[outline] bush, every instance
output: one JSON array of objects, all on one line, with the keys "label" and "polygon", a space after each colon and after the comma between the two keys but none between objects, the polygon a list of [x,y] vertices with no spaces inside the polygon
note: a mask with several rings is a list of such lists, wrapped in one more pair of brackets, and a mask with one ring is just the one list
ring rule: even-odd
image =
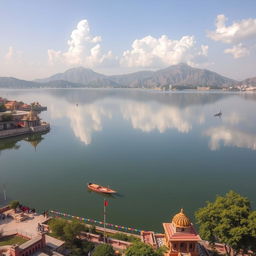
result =
[{"label": "bush", "polygon": [[126,249],[125,254],[127,256],[158,256],[163,255],[163,253],[158,251],[157,252],[150,246],[144,243],[140,242],[136,242]]},{"label": "bush", "polygon": [[108,244],[101,244],[97,246],[93,254],[93,256],[115,256],[115,254],[114,250],[112,246]]},{"label": "bush", "polygon": [[5,106],[3,106],[5,105],[0,103],[0,112],[5,112],[6,110]]},{"label": "bush", "polygon": [[3,122],[8,121],[12,121],[13,118],[12,114],[3,114],[2,116],[2,120]]},{"label": "bush", "polygon": [[11,209],[15,209],[20,205],[19,201],[15,200],[14,200],[10,202],[9,206]]},{"label": "bush", "polygon": [[140,239],[132,235],[127,235],[123,233],[116,233],[110,236],[112,237],[112,238],[124,241],[132,242],[136,242],[140,241]]}]

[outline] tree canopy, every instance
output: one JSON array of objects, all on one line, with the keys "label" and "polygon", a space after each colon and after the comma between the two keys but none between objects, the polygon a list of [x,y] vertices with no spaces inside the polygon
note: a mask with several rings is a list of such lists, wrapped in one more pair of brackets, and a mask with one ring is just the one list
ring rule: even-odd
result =
[{"label": "tree canopy", "polygon": [[115,254],[114,250],[112,246],[108,244],[101,244],[99,245],[98,245],[93,253],[93,256],[115,256]]},{"label": "tree canopy", "polygon": [[197,222],[200,226],[199,231],[203,239],[208,240],[212,244],[219,242],[225,244],[226,253],[230,256],[232,247],[236,254],[242,250],[245,254],[249,250],[253,249],[255,243],[256,225],[256,212],[251,210],[250,202],[248,198],[244,197],[233,191],[229,191],[225,196],[217,196],[215,202],[207,202],[206,206],[198,210],[195,215],[197,220]]},{"label": "tree canopy", "polygon": [[131,246],[126,249],[125,254],[127,256],[160,256],[164,253],[163,252],[162,250],[156,251],[150,246],[144,243],[140,242],[136,242],[131,245]]}]

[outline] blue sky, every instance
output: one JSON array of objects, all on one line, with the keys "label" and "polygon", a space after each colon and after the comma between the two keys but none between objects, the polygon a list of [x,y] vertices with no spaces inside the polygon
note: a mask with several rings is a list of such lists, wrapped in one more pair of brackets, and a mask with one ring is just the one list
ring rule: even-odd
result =
[{"label": "blue sky", "polygon": [[[115,74],[126,73],[141,70],[154,70],[181,62],[185,62],[195,67],[206,68],[236,79],[241,79],[256,76],[256,1],[252,0],[240,1],[233,0],[219,1],[192,1],[132,0],[127,1],[115,0],[68,1],[62,0],[27,1],[2,0],[0,10],[0,76],[13,76],[25,79],[31,79],[43,77],[77,66],[84,66],[106,74]],[[222,26],[218,32],[215,23],[217,19],[221,22]],[[76,31],[76,36],[71,36],[72,31]]]}]

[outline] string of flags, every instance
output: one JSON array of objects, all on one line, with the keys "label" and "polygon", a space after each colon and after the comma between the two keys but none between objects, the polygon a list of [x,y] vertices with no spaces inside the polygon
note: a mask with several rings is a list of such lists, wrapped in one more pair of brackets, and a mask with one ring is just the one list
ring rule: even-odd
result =
[{"label": "string of flags", "polygon": [[[103,225],[104,223],[103,221],[99,221],[92,219],[85,218],[71,215],[66,213],[57,212],[57,211],[50,210],[50,214],[51,213],[58,216],[62,216],[66,218],[76,219],[80,221],[87,222],[89,222],[95,224]],[[141,233],[143,230],[138,229],[134,228],[126,227],[119,225],[117,225],[109,223],[105,223],[106,227],[109,227],[111,229],[116,229],[121,230],[127,232],[134,232]]]}]

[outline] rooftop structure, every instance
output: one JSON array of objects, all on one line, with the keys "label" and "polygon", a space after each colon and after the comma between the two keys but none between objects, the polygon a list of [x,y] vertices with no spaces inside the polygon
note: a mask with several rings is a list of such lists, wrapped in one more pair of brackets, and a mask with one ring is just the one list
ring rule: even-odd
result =
[{"label": "rooftop structure", "polygon": [[180,255],[199,256],[198,246],[198,242],[202,240],[201,239],[190,220],[186,215],[182,208],[181,211],[175,215],[172,219],[170,223],[163,223],[164,234],[156,234],[153,232],[142,232],[141,236],[143,242],[149,244],[155,248],[165,245],[168,249],[164,256],[182,256]]}]

